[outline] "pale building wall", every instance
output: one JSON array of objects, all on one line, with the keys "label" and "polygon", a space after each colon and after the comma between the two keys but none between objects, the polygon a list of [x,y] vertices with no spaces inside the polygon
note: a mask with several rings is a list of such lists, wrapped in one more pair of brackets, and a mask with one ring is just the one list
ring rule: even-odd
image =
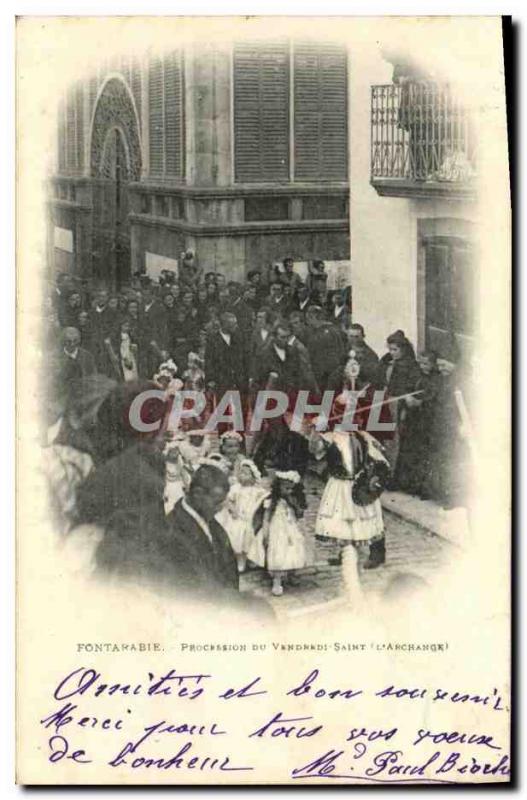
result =
[{"label": "pale building wall", "polygon": [[368,343],[380,353],[385,351],[386,336],[400,327],[412,341],[417,332],[415,254],[412,249],[415,221],[412,217],[409,201],[401,198],[380,197],[370,183],[371,118],[370,113],[371,84],[391,83],[392,67],[378,55],[362,53],[350,56],[349,76],[350,204],[350,226],[353,299],[353,319],[365,326]]},{"label": "pale building wall", "polygon": [[419,258],[418,227],[419,220],[442,218],[477,223],[477,208],[475,202],[470,200],[436,199],[411,199],[379,196],[370,183],[371,118],[370,113],[371,84],[391,83],[393,66],[377,55],[359,53],[349,61],[350,197],[351,265],[353,293],[353,320],[364,325],[369,344],[380,353],[385,351],[386,336],[400,327],[417,347],[424,347],[424,277]]}]

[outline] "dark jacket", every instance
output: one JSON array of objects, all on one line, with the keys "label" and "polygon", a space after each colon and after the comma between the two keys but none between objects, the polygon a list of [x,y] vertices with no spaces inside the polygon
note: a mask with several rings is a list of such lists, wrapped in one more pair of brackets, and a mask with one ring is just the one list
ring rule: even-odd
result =
[{"label": "dark jacket", "polygon": [[193,516],[186,511],[181,499],[176,505],[167,520],[168,530],[164,544],[167,557],[174,564],[178,587],[201,596],[210,596],[212,600],[218,590],[231,590],[238,593],[239,580],[236,561],[228,536],[222,526],[214,519],[207,524],[213,541],[210,541]]},{"label": "dark jacket", "polygon": [[336,329],[330,325],[325,324],[316,328],[308,328],[306,332],[305,343],[308,350],[314,375],[321,391],[325,389],[330,376],[339,365],[342,359],[344,352],[344,347],[341,337]]},{"label": "dark jacket", "polygon": [[64,386],[88,376],[96,373],[96,365],[93,357],[91,353],[79,346],[75,359],[68,355],[63,351],[59,353],[57,360],[57,375],[59,382]]},{"label": "dark jacket", "polygon": [[[287,392],[298,388],[301,375],[301,368],[299,355],[297,350],[288,345],[284,348],[285,354],[285,360],[282,361],[275,348],[273,339],[261,351],[255,377],[257,382],[262,389],[268,387],[277,390]],[[270,379],[270,373],[275,373],[277,377]]]},{"label": "dark jacket", "polygon": [[230,389],[245,389],[247,382],[247,361],[243,338],[237,330],[230,334],[230,345],[225,341],[220,332],[212,334],[207,341],[205,352],[205,371],[206,381],[215,383],[217,392],[221,393]]}]

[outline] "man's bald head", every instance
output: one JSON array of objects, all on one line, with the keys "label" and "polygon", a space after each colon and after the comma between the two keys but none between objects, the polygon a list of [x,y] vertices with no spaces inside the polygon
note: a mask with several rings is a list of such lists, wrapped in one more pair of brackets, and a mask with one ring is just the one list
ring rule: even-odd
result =
[{"label": "man's bald head", "polygon": [[71,327],[65,327],[62,333],[62,340],[64,349],[68,352],[72,353],[79,347],[81,340],[81,335],[77,328]]}]

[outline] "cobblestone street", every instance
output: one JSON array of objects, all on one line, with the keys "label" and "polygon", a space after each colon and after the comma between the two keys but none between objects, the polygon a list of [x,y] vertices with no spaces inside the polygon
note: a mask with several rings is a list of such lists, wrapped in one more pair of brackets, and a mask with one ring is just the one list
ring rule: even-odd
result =
[{"label": "cobblestone street", "polygon": [[[295,573],[294,585],[285,583],[283,596],[275,598],[270,593],[270,579],[264,569],[250,569],[241,577],[241,589],[266,597],[280,613],[293,614],[299,610],[322,606],[336,600],[341,593],[341,566],[328,564],[328,559],[337,555],[338,551],[336,545],[315,540],[314,529],[316,514],[323,486],[322,481],[313,475],[306,478],[306,496],[308,507],[303,520],[308,542],[309,566]],[[395,575],[410,574],[424,580],[436,572],[453,551],[453,546],[444,539],[424,530],[418,525],[403,519],[384,509],[386,540],[386,564],[374,570],[364,570],[359,566],[361,584],[366,595],[383,591]],[[360,566],[368,556],[368,547],[359,553]]]}]

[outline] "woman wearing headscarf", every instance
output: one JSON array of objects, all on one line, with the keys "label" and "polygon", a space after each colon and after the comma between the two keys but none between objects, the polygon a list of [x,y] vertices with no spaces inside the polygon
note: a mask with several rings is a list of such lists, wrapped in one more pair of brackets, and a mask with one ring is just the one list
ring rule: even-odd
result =
[{"label": "woman wearing headscarf", "polygon": [[381,360],[379,366],[378,387],[384,389],[386,403],[396,427],[390,440],[384,440],[389,460],[393,471],[395,470],[400,446],[400,426],[404,422],[407,411],[406,396],[412,394],[420,377],[420,372],[413,347],[402,330],[397,330],[387,338],[388,352]]},{"label": "woman wearing headscarf", "polygon": [[415,384],[416,394],[405,399],[405,417],[400,426],[400,447],[393,480],[394,488],[411,494],[420,495],[423,489],[424,481],[430,470],[432,459],[432,445],[431,436],[437,411],[437,402],[440,389],[441,377],[437,367],[437,354],[432,350],[422,352],[419,358],[420,375]]}]

